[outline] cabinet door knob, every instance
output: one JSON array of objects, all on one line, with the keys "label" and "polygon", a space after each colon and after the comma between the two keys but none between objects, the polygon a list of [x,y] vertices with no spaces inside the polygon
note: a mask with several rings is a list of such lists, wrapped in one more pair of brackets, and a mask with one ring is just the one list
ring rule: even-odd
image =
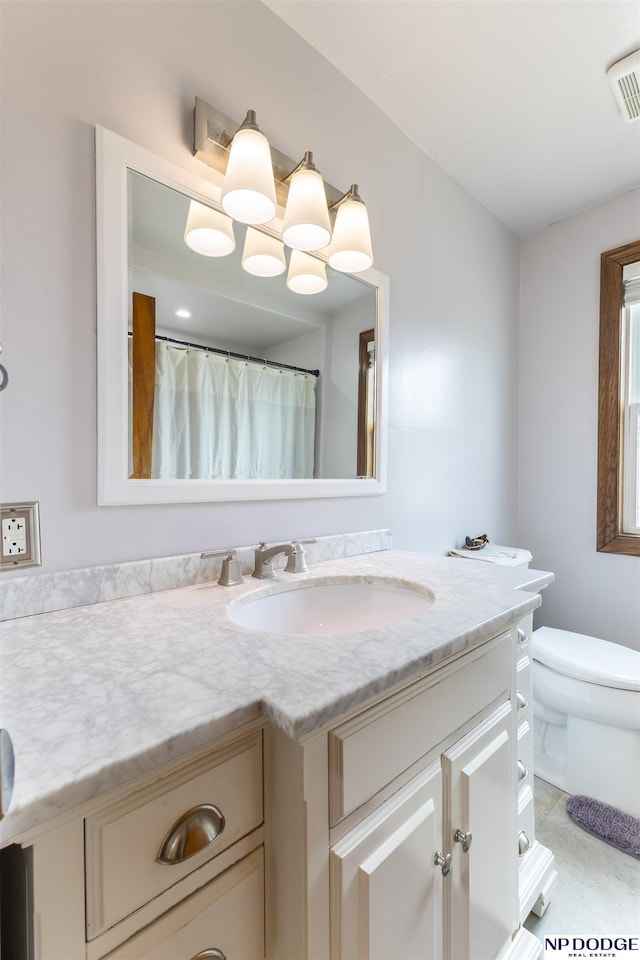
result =
[{"label": "cabinet door knob", "polygon": [[178,864],[199,852],[215,841],[222,832],[225,825],[225,819],[221,812],[216,806],[209,804],[201,804],[187,811],[173,824],[162,843],[157,858],[157,862],[163,864]]},{"label": "cabinet door knob", "polygon": [[526,765],[519,759],[517,762],[517,776],[518,782],[520,782],[527,778],[528,772]]},{"label": "cabinet door knob", "polygon": [[442,876],[446,877],[450,874],[452,867],[452,855],[451,853],[444,855],[438,851],[434,856],[434,865],[441,867]]},{"label": "cabinet door knob", "polygon": [[518,643],[522,644],[527,642],[527,635],[524,629],[518,626],[517,631],[517,635]]},{"label": "cabinet door knob", "polygon": [[528,705],[528,702],[522,693],[518,690],[516,699],[517,705],[517,710],[520,711],[526,709]]},{"label": "cabinet door knob", "polygon": [[454,834],[454,841],[462,844],[462,848],[464,853],[468,853],[472,842],[472,832],[466,832],[466,833],[459,829],[457,829]]},{"label": "cabinet door knob", "polygon": [[220,950],[216,948],[207,948],[193,957],[192,960],[226,960],[225,954]]}]

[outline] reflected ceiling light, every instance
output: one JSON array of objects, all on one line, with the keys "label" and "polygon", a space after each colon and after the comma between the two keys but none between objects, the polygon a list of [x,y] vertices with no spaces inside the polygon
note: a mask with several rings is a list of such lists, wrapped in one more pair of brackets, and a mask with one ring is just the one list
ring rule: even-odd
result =
[{"label": "reflected ceiling light", "polygon": [[223,214],[192,199],[190,205],[184,235],[185,243],[195,252],[202,255],[212,257],[223,257],[231,253],[235,248],[235,240],[232,220]]},{"label": "reflected ceiling light", "polygon": [[261,277],[273,277],[282,274],[286,268],[286,263],[283,243],[277,239],[248,226],[247,228],[242,257],[242,267],[250,274]]},{"label": "reflected ceiling light", "polygon": [[358,192],[358,186],[354,183],[347,194],[333,206],[336,208],[336,218],[329,253],[328,262],[331,267],[339,271],[357,273],[369,268],[373,262],[372,246],[367,209]]},{"label": "reflected ceiling light", "polygon": [[327,245],[331,238],[331,228],[326,196],[322,177],[315,166],[312,153],[308,151],[301,162],[291,174],[287,201],[283,225],[283,240],[292,249],[307,251],[319,250]]},{"label": "reflected ceiling light", "polygon": [[182,319],[186,319],[191,317],[191,312],[184,308],[180,308],[175,310],[175,316]]},{"label": "reflected ceiling light", "polygon": [[255,111],[249,109],[243,122],[235,134],[231,143],[221,198],[222,207],[227,214],[239,222],[251,224],[263,224],[273,219],[276,213],[276,203],[275,184],[269,143],[257,125]]},{"label": "reflected ceiling light", "polygon": [[292,250],[286,284],[289,289],[299,294],[310,295],[319,293],[326,289],[328,284],[324,262],[302,251]]}]

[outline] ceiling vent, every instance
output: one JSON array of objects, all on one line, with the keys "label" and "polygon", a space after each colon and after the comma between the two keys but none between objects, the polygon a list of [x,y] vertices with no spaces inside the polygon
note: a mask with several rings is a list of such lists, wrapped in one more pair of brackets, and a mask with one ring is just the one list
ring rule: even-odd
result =
[{"label": "ceiling vent", "polygon": [[614,64],[607,72],[607,76],[611,84],[617,104],[625,121],[630,122],[640,117],[640,49]]}]

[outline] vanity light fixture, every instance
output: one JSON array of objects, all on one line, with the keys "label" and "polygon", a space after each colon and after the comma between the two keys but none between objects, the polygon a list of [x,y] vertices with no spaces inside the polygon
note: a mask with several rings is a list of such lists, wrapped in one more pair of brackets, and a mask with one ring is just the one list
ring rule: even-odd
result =
[{"label": "vanity light fixture", "polygon": [[348,193],[335,204],[336,216],[331,244],[328,253],[328,264],[337,271],[356,273],[368,269],[373,263],[373,256],[369,222],[367,209],[358,192],[358,184],[352,184]]},{"label": "vanity light fixture", "polygon": [[245,119],[232,138],[221,196],[221,203],[224,210],[229,216],[240,222],[250,224],[263,224],[273,219],[276,213],[276,197],[274,176],[270,149],[268,141],[257,125],[255,111],[248,110]]},{"label": "vanity light fixture", "polygon": [[242,266],[246,272],[259,277],[274,277],[283,273],[286,268],[286,263],[283,243],[276,238],[263,233],[248,226],[247,228],[242,257]]},{"label": "vanity light fixture", "polygon": [[185,243],[195,252],[202,255],[212,257],[223,257],[233,252],[235,248],[235,239],[232,220],[220,212],[191,199],[185,228],[184,237]]},{"label": "vanity light fixture", "polygon": [[312,153],[307,150],[303,159],[290,176],[289,189],[283,225],[283,240],[290,248],[302,251],[315,251],[327,246],[331,238],[330,220],[323,180],[314,163]]},{"label": "vanity light fixture", "polygon": [[[282,217],[282,239],[293,251],[323,250],[321,255],[335,269],[342,272],[361,272],[374,264],[367,209],[354,183],[346,194],[324,181],[315,167],[312,152],[307,152],[299,165],[271,146],[257,127],[254,111],[249,111],[239,129],[235,122],[196,96],[194,120],[194,154],[222,176],[222,206],[227,214],[240,222],[257,225]],[[250,210],[244,206],[247,200],[256,200],[255,208]],[[335,224],[331,238],[331,222],[335,217]]]},{"label": "vanity light fixture", "polygon": [[325,265],[323,261],[302,251],[292,250],[286,284],[289,289],[296,293],[307,295],[317,294],[326,289],[328,284]]}]

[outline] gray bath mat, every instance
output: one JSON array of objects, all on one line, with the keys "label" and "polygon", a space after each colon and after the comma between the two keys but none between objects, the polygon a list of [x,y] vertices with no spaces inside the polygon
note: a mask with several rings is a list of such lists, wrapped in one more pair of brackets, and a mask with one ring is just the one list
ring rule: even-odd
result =
[{"label": "gray bath mat", "polygon": [[566,802],[566,810],[571,819],[583,829],[607,843],[640,860],[640,820],[600,801],[582,795],[570,796]]}]

